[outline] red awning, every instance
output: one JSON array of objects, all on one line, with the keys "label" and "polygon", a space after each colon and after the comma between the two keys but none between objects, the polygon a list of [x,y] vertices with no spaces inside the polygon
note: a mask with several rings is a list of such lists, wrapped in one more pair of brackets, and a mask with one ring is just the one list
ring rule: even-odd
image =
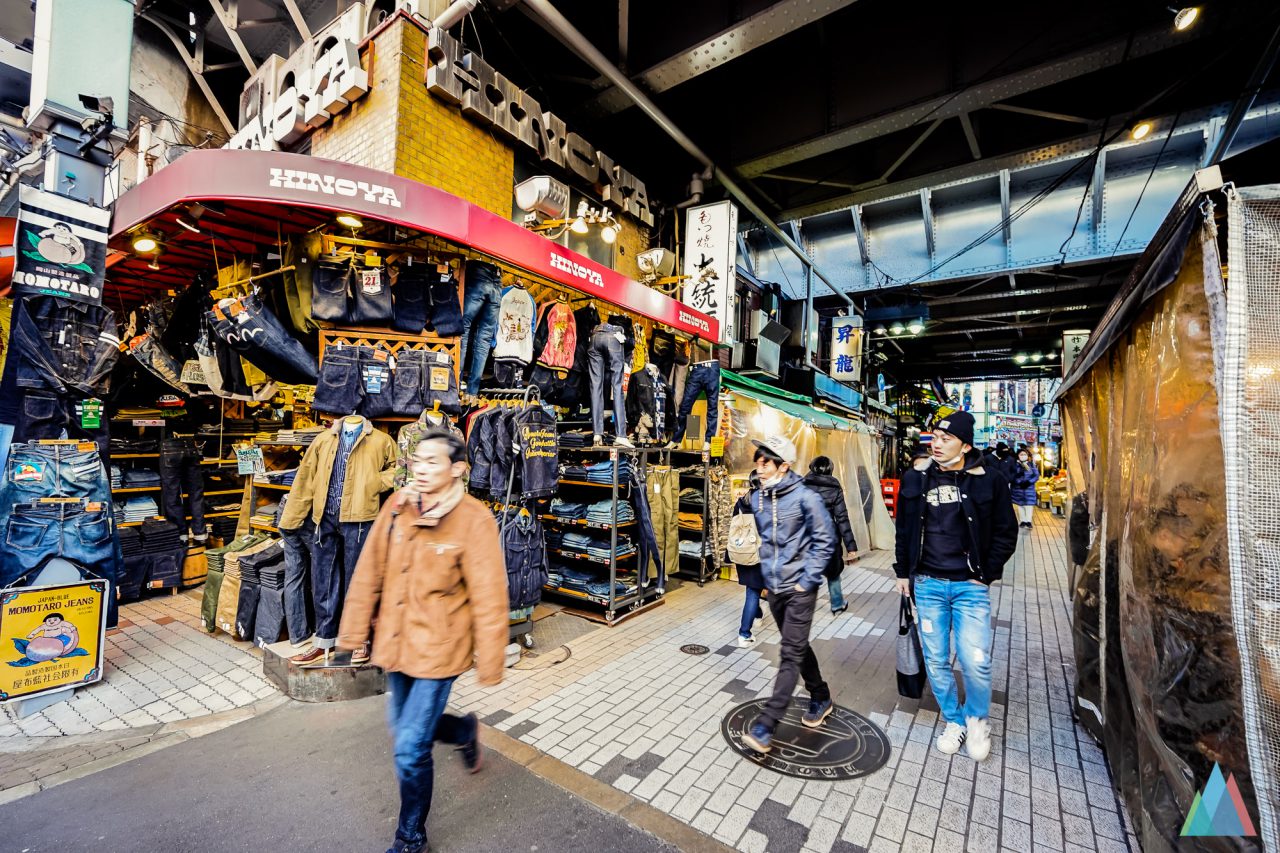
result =
[{"label": "red awning", "polygon": [[[544,237],[437,188],[391,174],[349,164],[290,153],[219,149],[192,151],[125,193],[113,207],[111,247],[130,254],[108,271],[108,305],[113,291],[127,303],[189,283],[197,273],[208,270],[216,254],[249,254],[274,246],[280,238],[332,224],[334,213],[346,212],[442,238],[691,335],[715,340],[719,333],[717,320]],[[153,270],[150,258],[131,254],[132,232],[143,228],[158,232],[164,249]],[[198,234],[181,223],[198,227]]]}]

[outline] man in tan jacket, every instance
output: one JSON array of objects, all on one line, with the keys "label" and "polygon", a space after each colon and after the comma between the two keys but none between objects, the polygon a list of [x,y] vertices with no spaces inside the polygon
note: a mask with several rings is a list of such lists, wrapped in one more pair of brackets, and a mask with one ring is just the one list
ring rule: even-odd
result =
[{"label": "man in tan jacket", "polygon": [[372,662],[386,671],[390,687],[389,716],[401,802],[393,853],[418,853],[429,850],[424,829],[433,790],[433,742],[442,741],[457,746],[471,772],[479,770],[478,720],[474,714],[461,717],[444,713],[451,686],[458,675],[476,665],[479,685],[500,684],[508,635],[508,601],[507,580],[496,521],[483,504],[466,494],[462,479],[466,469],[466,447],[455,434],[442,430],[427,434],[409,461],[414,479],[384,504],[365,542],[345,604],[337,642],[341,649],[359,649],[373,631]]}]

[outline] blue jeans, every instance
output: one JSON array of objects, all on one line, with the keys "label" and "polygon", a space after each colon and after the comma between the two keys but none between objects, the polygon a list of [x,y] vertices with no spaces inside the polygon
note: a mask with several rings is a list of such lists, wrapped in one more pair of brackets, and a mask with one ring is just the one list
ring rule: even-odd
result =
[{"label": "blue jeans", "polygon": [[830,606],[833,612],[837,611],[845,607],[846,603],[843,596],[841,578],[828,578],[827,582],[829,594]]},{"label": "blue jeans", "polygon": [[754,622],[764,616],[761,605],[761,590],[747,586],[745,600],[740,623],[739,636],[745,639],[752,637]]},{"label": "blue jeans", "polygon": [[330,649],[336,646],[342,604],[349,589],[359,555],[372,524],[371,522],[338,522],[338,512],[324,513],[317,529],[311,554],[312,562],[312,592],[316,624],[314,645],[318,648]]},{"label": "blue jeans", "polygon": [[276,317],[265,307],[257,296],[247,295],[223,307],[217,306],[205,315],[217,337],[276,381],[294,384],[317,384],[319,369],[315,359],[300,342],[291,336]]},{"label": "blue jeans", "polygon": [[116,582],[115,552],[109,503],[96,510],[85,510],[81,504],[56,504],[21,503],[12,505],[6,525],[3,551],[0,555],[0,587],[9,586],[20,576],[54,556],[70,560],[111,581],[113,588]]},{"label": "blue jeans", "polygon": [[603,435],[604,384],[607,370],[609,384],[613,394],[614,427],[616,436],[626,437],[627,429],[623,389],[624,359],[623,346],[617,336],[624,333],[621,327],[608,324],[599,324],[592,330],[587,355],[589,372],[593,434]]},{"label": "blue jeans", "polygon": [[[992,642],[990,591],[986,585],[968,581],[949,581],[927,576],[916,576],[914,584],[914,601],[927,674],[942,715],[947,722],[965,725],[966,718],[988,719],[992,691],[990,654]],[[966,697],[964,707],[960,704],[951,662],[951,635],[955,632],[955,650],[963,673]]]},{"label": "blue jeans", "polygon": [[401,800],[396,833],[397,849],[418,850],[426,847],[425,826],[433,791],[433,744],[438,741],[454,745],[467,744],[475,735],[475,722],[470,718],[445,713],[446,703],[455,678],[435,679],[420,679],[396,672],[387,672],[390,690],[388,716],[393,742],[393,753]]},{"label": "blue jeans", "polygon": [[673,440],[678,443],[684,440],[688,418],[694,404],[701,393],[705,392],[707,396],[707,417],[705,435],[705,441],[709,442],[718,430],[719,422],[718,400],[720,387],[720,367],[718,362],[703,362],[692,366],[687,377],[682,399],[677,413],[676,430]]},{"label": "blue jeans", "polygon": [[285,566],[284,607],[289,639],[293,644],[300,644],[312,635],[312,622],[309,611],[312,544],[315,538],[315,525],[308,516],[298,529],[281,529]]},{"label": "blue jeans", "polygon": [[[478,393],[485,364],[498,328],[499,311],[502,294],[500,272],[496,266],[484,262],[468,261],[465,268],[461,347],[462,364],[465,369],[467,391],[472,394]],[[469,347],[474,350],[468,358]]]}]

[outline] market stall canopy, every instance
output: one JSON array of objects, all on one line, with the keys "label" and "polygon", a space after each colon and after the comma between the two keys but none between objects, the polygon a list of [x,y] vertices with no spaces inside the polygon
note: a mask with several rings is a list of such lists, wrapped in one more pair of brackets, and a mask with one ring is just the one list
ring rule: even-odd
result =
[{"label": "market stall canopy", "polygon": [[[218,149],[192,151],[125,193],[114,205],[110,247],[118,252],[108,264],[108,302],[136,303],[172,288],[185,286],[220,257],[274,250],[288,236],[320,228],[336,232],[335,215],[352,214],[365,223],[383,223],[410,231],[400,243],[432,235],[688,334],[714,340],[719,335],[718,321],[634,280],[497,215],[439,189],[400,176],[345,163],[284,152]],[[143,231],[159,243],[160,255],[134,254],[132,243]]]}]

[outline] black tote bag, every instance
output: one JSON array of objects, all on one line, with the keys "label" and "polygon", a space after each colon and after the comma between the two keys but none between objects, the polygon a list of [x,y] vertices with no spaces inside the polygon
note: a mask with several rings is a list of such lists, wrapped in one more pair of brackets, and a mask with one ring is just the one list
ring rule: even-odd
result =
[{"label": "black tote bag", "polygon": [[916,624],[907,597],[901,595],[899,625],[897,644],[897,671],[898,693],[905,698],[918,699],[922,696],[927,678],[923,662],[923,654]]}]

